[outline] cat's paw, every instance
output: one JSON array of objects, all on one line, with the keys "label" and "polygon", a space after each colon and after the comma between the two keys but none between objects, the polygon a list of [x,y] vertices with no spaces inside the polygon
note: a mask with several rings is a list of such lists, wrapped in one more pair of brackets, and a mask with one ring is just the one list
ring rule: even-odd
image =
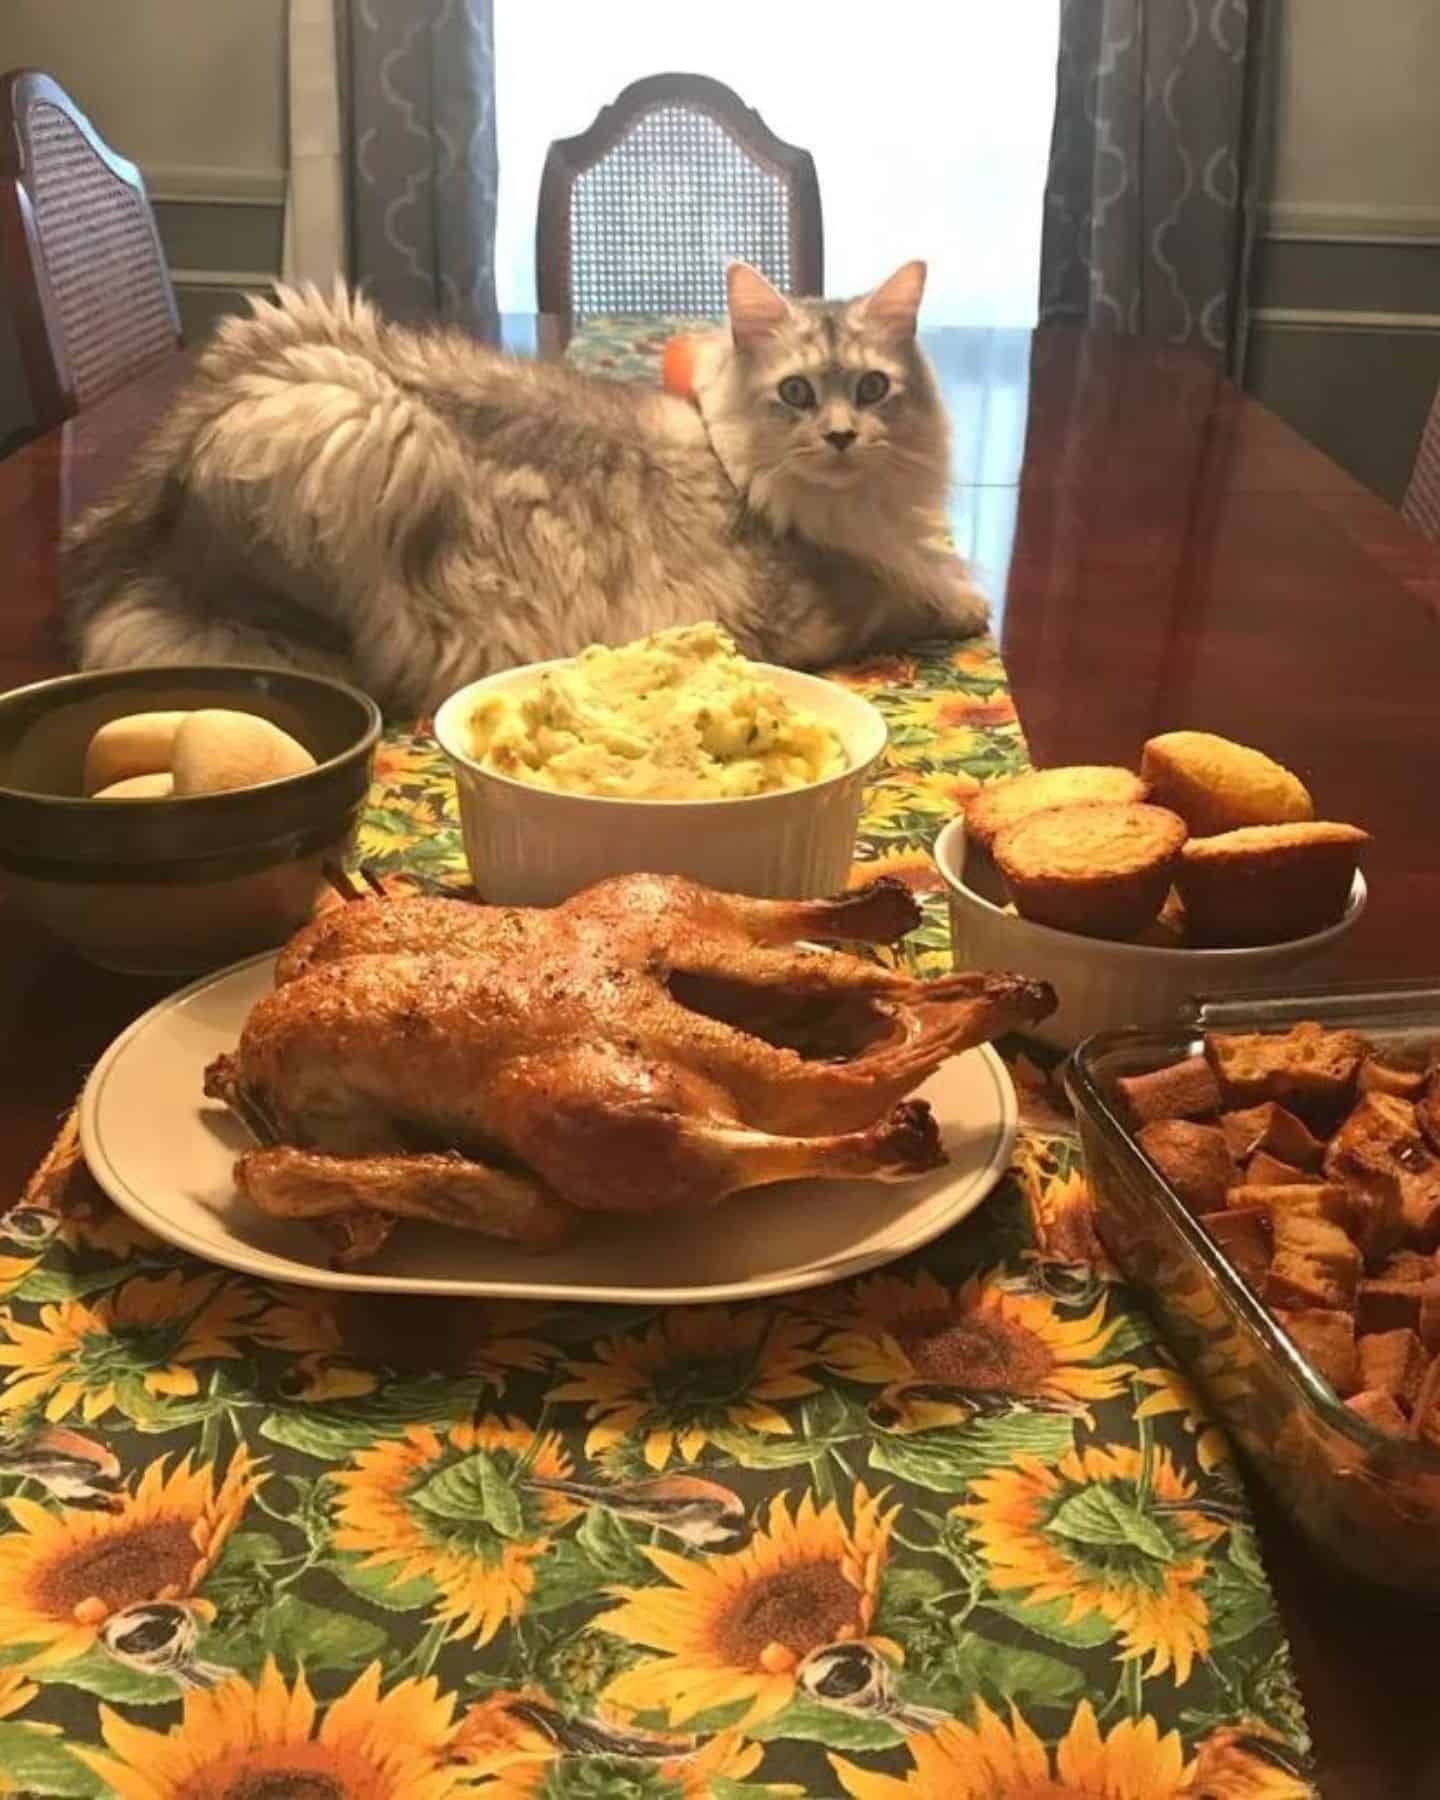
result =
[{"label": "cat's paw", "polygon": [[940,610],[942,629],[948,635],[967,637],[984,633],[989,627],[991,616],[990,604],[963,573],[956,577],[942,601]]}]

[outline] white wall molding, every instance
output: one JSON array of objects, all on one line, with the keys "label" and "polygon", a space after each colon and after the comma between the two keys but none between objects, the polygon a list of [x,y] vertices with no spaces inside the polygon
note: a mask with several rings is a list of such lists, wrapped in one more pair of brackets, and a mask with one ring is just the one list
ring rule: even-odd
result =
[{"label": "white wall molding", "polygon": [[1293,331],[1360,331],[1376,333],[1411,332],[1415,333],[1440,332],[1440,312],[1369,311],[1319,308],[1256,307],[1248,314],[1250,326]]},{"label": "white wall molding", "polygon": [[142,166],[151,202],[214,205],[284,206],[288,178],[284,169],[245,168],[189,164],[147,162]]},{"label": "white wall molding", "polygon": [[279,271],[216,270],[174,267],[170,270],[172,282],[178,287],[194,289],[216,289],[246,292],[265,292],[273,288],[281,279]]},{"label": "white wall molding", "polygon": [[1440,245],[1440,205],[1362,205],[1315,202],[1276,202],[1262,209],[1258,222],[1259,234],[1267,240],[1313,243],[1419,245]]}]

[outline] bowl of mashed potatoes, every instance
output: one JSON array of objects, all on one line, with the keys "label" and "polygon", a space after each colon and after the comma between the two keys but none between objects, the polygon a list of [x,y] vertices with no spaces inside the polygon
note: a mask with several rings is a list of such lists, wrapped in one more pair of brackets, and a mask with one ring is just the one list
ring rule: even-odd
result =
[{"label": "bowl of mashed potatoes", "polygon": [[437,712],[434,731],[455,772],[467,858],[479,892],[500,904],[552,904],[605,876],[642,870],[686,875],[715,887],[764,896],[814,896],[842,890],[851,864],[864,786],[886,746],[885,720],[867,701],[828,680],[744,659],[720,626],[709,622],[674,628],[619,647],[591,646],[571,659],[505,671],[460,689]]}]

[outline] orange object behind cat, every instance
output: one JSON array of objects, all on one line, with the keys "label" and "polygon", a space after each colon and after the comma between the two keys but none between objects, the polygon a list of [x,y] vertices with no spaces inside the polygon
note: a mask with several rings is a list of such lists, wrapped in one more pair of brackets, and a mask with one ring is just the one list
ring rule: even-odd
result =
[{"label": "orange object behind cat", "polygon": [[664,347],[661,366],[661,379],[664,390],[683,399],[694,401],[695,397],[693,386],[695,371],[696,341],[692,335],[681,335],[668,338]]}]

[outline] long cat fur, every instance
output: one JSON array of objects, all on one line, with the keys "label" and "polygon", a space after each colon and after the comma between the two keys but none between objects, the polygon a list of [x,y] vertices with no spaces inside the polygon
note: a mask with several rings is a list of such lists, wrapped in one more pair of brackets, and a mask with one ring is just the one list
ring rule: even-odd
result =
[{"label": "long cat fur", "polygon": [[[402,329],[345,290],[289,292],[224,325],[117,490],[78,523],[65,550],[69,622],[82,667],[221,661],[301,667],[354,680],[393,713],[425,711],[463,683],[509,665],[572,654],[591,642],[623,643],[661,628],[717,618],[752,657],[810,667],[932,635],[964,636],[983,628],[987,614],[960,561],[939,545],[948,477],[948,431],[937,382],[913,335],[925,268],[914,263],[858,302],[787,301],[744,264],[730,268],[730,329],[705,340],[697,365],[697,406],[646,385],[596,379],[561,364],[509,358],[455,331]],[[858,405],[854,385],[867,369],[886,375],[890,389],[878,404]],[[799,410],[777,396],[788,375],[805,376],[818,403]],[[825,438],[830,431],[858,433],[842,452]]]}]

